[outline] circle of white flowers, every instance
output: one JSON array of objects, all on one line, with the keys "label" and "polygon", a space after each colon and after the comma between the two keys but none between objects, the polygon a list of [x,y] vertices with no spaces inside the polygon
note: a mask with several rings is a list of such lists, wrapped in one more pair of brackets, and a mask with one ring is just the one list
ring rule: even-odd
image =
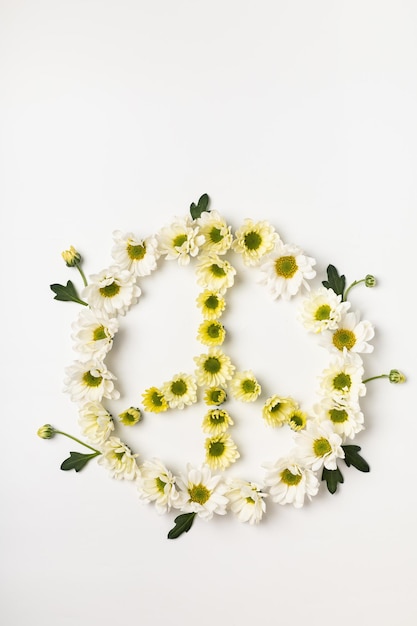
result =
[{"label": "circle of white flowers", "polygon": [[[156,234],[143,238],[131,232],[113,231],[112,266],[86,279],[81,267],[81,255],[72,247],[62,254],[66,264],[79,270],[85,284],[80,297],[71,280],[65,285],[51,284],[56,300],[75,301],[83,306],[72,328],[72,339],[79,358],[66,369],[65,390],[77,406],[83,441],[48,424],[38,430],[39,436],[46,439],[60,433],[87,447],[88,453],[71,452],[60,469],[80,471],[94,457],[117,479],[135,481],[140,499],[154,505],[159,514],[175,510],[179,513],[167,537],[174,539],[190,529],[196,516],[207,520],[230,511],[242,522],[258,524],[265,514],[267,501],[301,507],[318,493],[323,481],[332,494],[343,480],[339,462],[366,472],[370,467],[359,453],[360,447],[350,443],[365,427],[359,399],[366,394],[366,383],[375,378],[387,377],[392,382],[404,382],[405,378],[398,370],[365,379],[362,355],[373,351],[374,326],[352,309],[346,295],[352,287],[360,283],[372,288],[376,281],[370,274],[346,287],[345,277],[329,264],[326,279],[319,288],[312,291],[308,282],[316,276],[315,261],[294,244],[284,242],[269,222],[246,219],[236,233],[218,212],[208,209],[209,197],[205,193],[190,209],[190,216],[175,219]],[[197,337],[205,348],[195,359],[196,368],[193,373],[178,372],[169,380],[145,390],[142,396],[143,407],[129,407],[118,416],[121,424],[132,427],[141,420],[143,411],[157,413],[186,407],[197,402],[199,393],[203,393],[207,411],[201,425],[206,437],[203,463],[199,467],[188,464],[178,476],[157,457],[139,462],[138,456],[118,437],[114,436],[114,419],[104,405],[105,401],[119,398],[115,377],[104,363],[119,329],[120,320],[141,296],[140,280],[155,271],[161,256],[185,266],[193,260],[200,292],[196,302],[202,315]],[[287,456],[263,464],[264,478],[262,483],[227,477],[224,471],[241,456],[230,434],[233,421],[226,408],[228,394],[243,402],[253,402],[261,396],[262,387],[251,370],[239,371],[221,347],[227,333],[220,319],[226,306],[226,295],[234,283],[236,270],[227,258],[229,251],[240,254],[245,266],[255,267],[261,283],[265,284],[273,299],[300,297],[298,318],[308,332],[314,333],[329,353],[329,364],[320,375],[316,401],[308,411],[301,408],[296,398],[276,393],[263,402],[262,417],[270,428],[290,428],[293,433],[293,447]]]}]

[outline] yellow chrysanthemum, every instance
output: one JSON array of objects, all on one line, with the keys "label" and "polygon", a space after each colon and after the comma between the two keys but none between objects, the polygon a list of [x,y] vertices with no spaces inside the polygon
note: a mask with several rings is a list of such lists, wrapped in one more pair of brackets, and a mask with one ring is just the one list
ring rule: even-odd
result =
[{"label": "yellow chrysanthemum", "polygon": [[230,384],[231,392],[236,399],[246,402],[252,402],[257,399],[261,392],[261,387],[257,381],[252,371],[248,370],[247,371],[239,372],[235,375]]},{"label": "yellow chrysanthemum", "polygon": [[219,435],[223,433],[227,430],[229,426],[235,424],[227,411],[220,409],[213,409],[208,411],[203,420],[202,425],[203,432],[205,432],[214,436]]},{"label": "yellow chrysanthemum", "polygon": [[155,413],[165,412],[168,408],[168,404],[160,388],[155,387],[151,387],[142,394],[143,402],[145,410]]},{"label": "yellow chrysanthemum", "polygon": [[206,390],[204,398],[205,403],[209,406],[218,406],[224,403],[227,398],[227,394],[225,390],[221,387],[211,387]]},{"label": "yellow chrysanthemum", "polygon": [[223,325],[216,320],[206,320],[200,324],[198,331],[197,338],[202,344],[209,346],[217,346],[222,344],[225,338],[226,332]]},{"label": "yellow chrysanthemum", "polygon": [[196,301],[198,306],[201,310],[204,318],[210,320],[214,320],[221,316],[225,308],[226,304],[225,300],[218,291],[208,290],[204,290],[198,297]]},{"label": "yellow chrysanthemum", "polygon": [[307,423],[307,414],[300,410],[296,409],[290,414],[288,422],[291,429],[295,431],[299,431],[305,428]]},{"label": "yellow chrysanthemum", "polygon": [[199,355],[198,357],[194,357],[194,360],[198,366],[196,372],[197,384],[200,386],[215,386],[222,385],[232,378],[235,368],[232,364],[230,358],[223,353],[219,348],[210,348],[208,353]]},{"label": "yellow chrysanthemum", "polygon": [[229,288],[233,286],[236,273],[236,269],[226,260],[214,254],[202,256],[199,260],[196,269],[197,280],[198,284],[208,289],[217,291],[223,294]]},{"label": "yellow chrysanthemum", "polygon": [[231,231],[231,227],[227,225],[226,221],[221,217],[217,211],[212,211],[208,212],[203,212],[198,221],[200,232],[206,238],[202,248],[205,252],[210,252],[222,255],[226,253],[231,246],[233,238]]},{"label": "yellow chrysanthemum", "polygon": [[196,402],[197,398],[196,390],[197,388],[196,382],[194,377],[185,373],[181,373],[176,375],[162,386],[162,391],[166,400],[171,408],[177,408],[181,409]]},{"label": "yellow chrysanthemum", "polygon": [[267,399],[263,408],[262,415],[269,426],[276,427],[280,427],[285,424],[289,423],[290,416],[294,414],[298,409],[298,404],[291,397],[283,397],[278,395],[274,395]]},{"label": "yellow chrysanthemum", "polygon": [[206,453],[205,461],[208,466],[213,469],[225,470],[230,465],[236,461],[240,456],[236,445],[231,438],[229,434],[222,434],[207,439],[205,443]]},{"label": "yellow chrysanthemum", "polygon": [[127,426],[132,426],[139,422],[141,418],[141,412],[139,408],[131,407],[123,412],[119,414],[119,418],[122,423]]},{"label": "yellow chrysanthemum", "polygon": [[250,219],[245,219],[243,226],[236,231],[235,235],[235,239],[232,245],[233,250],[241,254],[244,262],[247,266],[256,265],[260,259],[273,250],[276,242],[279,238],[272,225],[265,221],[255,222]]}]

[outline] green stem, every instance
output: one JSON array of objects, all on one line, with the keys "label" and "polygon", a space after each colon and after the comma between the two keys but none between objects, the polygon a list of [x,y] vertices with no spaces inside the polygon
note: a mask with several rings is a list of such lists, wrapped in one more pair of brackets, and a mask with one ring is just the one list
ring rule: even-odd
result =
[{"label": "green stem", "polygon": [[98,455],[102,454],[100,451],[94,448],[75,437],[69,434],[59,430],[54,429],[55,434],[61,434],[71,439],[80,444],[93,451]]},{"label": "green stem", "polygon": [[353,282],[346,290],[344,294],[343,299],[345,301],[347,300],[347,296],[350,290],[355,286],[363,282],[365,282],[366,279],[364,277],[363,279],[356,281]]},{"label": "green stem", "polygon": [[87,287],[88,283],[87,280],[83,271],[81,267],[77,262],[75,265],[77,268],[82,278],[85,287],[86,285]]},{"label": "green stem", "polygon": [[362,381],[365,384],[373,380],[379,379],[382,378],[389,378],[389,375],[387,374],[383,374],[371,377],[370,377]]}]

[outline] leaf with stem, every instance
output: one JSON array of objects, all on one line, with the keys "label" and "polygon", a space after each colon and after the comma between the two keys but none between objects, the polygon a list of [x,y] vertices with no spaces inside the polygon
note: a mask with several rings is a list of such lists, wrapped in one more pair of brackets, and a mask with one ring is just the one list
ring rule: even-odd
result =
[{"label": "leaf with stem", "polygon": [[340,276],[337,269],[333,265],[329,264],[327,268],[327,273],[328,281],[322,281],[323,287],[324,285],[327,289],[331,289],[338,295],[342,295],[342,301],[346,283],[345,275]]},{"label": "leaf with stem", "polygon": [[62,462],[60,469],[65,471],[74,470],[78,472],[92,459],[100,455],[100,452],[96,452],[87,454],[71,451],[69,457]]},{"label": "leaf with stem", "polygon": [[183,533],[189,531],[193,523],[196,513],[194,512],[182,514],[176,517],[174,521],[176,525],[169,531],[168,536],[169,539],[174,539],[179,537]]},{"label": "leaf with stem", "polygon": [[89,306],[87,303],[80,299],[72,281],[68,280],[66,285],[56,284],[49,285],[51,289],[55,294],[54,299],[61,301],[71,301],[76,302],[85,306]]}]

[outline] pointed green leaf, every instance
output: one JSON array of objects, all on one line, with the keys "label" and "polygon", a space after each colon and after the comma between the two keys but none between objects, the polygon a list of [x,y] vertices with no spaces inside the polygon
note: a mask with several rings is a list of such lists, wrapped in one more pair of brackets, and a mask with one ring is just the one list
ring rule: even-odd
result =
[{"label": "pointed green leaf", "polygon": [[79,472],[91,459],[96,457],[100,453],[94,452],[95,453],[85,454],[81,453],[72,451],[69,458],[65,459],[61,465],[60,469],[65,471],[72,470]]},{"label": "pointed green leaf", "polygon": [[195,220],[199,218],[203,212],[208,211],[209,197],[207,194],[203,194],[199,199],[197,205],[193,202],[190,206],[190,211],[192,219]]},{"label": "pointed green leaf", "polygon": [[323,286],[324,286],[328,289],[332,289],[337,295],[341,295],[343,297],[344,292],[345,288],[346,280],[344,275],[340,276],[337,270],[333,265],[329,264],[327,268],[327,272],[328,280],[326,281],[322,281]]},{"label": "pointed green leaf", "polygon": [[344,478],[338,467],[336,470],[329,470],[324,467],[322,474],[322,480],[326,481],[328,491],[333,494],[337,491],[338,483],[344,483]]},{"label": "pointed green leaf", "polygon": [[176,525],[169,531],[168,536],[169,539],[174,539],[178,537],[183,533],[189,531],[193,523],[196,513],[192,512],[190,513],[182,514],[176,517],[174,521]]},{"label": "pointed green leaf", "polygon": [[345,453],[345,462],[348,467],[352,466],[351,465],[360,471],[365,472],[370,472],[370,466],[363,457],[359,455],[360,447],[356,445],[344,445],[342,447]]},{"label": "pointed green leaf", "polygon": [[79,298],[78,294],[71,280],[69,280],[65,286],[60,284],[54,284],[50,285],[50,289],[56,294],[54,299],[61,301],[73,301],[87,306],[87,304]]}]

